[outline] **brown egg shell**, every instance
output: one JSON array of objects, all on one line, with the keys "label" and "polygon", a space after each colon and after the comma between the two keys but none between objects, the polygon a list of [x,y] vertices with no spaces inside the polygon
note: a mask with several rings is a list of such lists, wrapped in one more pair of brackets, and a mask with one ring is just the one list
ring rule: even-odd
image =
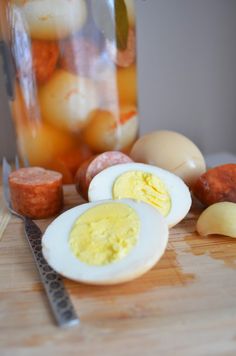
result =
[{"label": "brown egg shell", "polygon": [[179,133],[172,131],[162,130],[160,131],[156,131],[146,135],[137,140],[131,150],[130,155],[134,161],[158,166],[171,172],[177,175],[183,179],[187,185],[192,186],[201,174],[206,171],[206,167],[204,157],[198,148],[190,139]]}]

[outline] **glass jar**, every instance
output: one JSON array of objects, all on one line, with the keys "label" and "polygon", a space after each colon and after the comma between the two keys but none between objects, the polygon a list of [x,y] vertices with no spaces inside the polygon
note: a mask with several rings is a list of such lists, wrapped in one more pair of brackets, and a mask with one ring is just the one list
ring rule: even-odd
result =
[{"label": "glass jar", "polygon": [[0,9],[2,38],[1,43],[9,102],[16,131],[18,151],[22,159],[27,159],[30,164],[53,169],[63,173],[65,183],[72,183],[75,172],[81,163],[92,155],[109,150],[117,150],[128,152],[138,133],[137,98],[136,39],[134,0],[1,0]]}]

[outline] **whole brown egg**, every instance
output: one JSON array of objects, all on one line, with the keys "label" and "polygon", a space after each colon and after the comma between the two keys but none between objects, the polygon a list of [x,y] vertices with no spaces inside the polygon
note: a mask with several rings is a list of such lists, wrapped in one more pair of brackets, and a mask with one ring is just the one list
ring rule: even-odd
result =
[{"label": "whole brown egg", "polygon": [[141,137],[136,141],[131,150],[130,157],[135,161],[154,165],[167,170],[177,175],[183,179],[188,186],[192,186],[200,175],[206,171],[206,166],[204,158],[198,147],[189,139],[185,136],[177,132],[164,130],[152,132]]}]

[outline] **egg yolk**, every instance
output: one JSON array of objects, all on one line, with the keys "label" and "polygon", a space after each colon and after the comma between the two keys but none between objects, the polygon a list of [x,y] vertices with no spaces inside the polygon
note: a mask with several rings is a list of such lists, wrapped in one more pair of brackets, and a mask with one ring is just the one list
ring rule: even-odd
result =
[{"label": "egg yolk", "polygon": [[89,209],[78,218],[74,224],[70,233],[69,240],[70,247],[74,255],[81,261],[89,265],[99,266],[109,264],[124,258],[133,248],[137,243],[140,230],[140,221],[139,217],[133,208],[123,203],[104,203]]},{"label": "egg yolk", "polygon": [[156,176],[151,173],[140,171],[130,171],[123,174],[117,178],[113,186],[113,198],[116,199],[129,198],[145,202],[153,206],[158,209],[163,216],[167,216],[171,208],[171,198],[166,188],[164,183]]}]

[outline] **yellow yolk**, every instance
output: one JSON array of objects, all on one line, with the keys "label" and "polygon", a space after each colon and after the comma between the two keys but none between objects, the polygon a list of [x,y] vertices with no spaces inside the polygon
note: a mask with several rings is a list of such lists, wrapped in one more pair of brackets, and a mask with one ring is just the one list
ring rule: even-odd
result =
[{"label": "yellow yolk", "polygon": [[170,210],[171,206],[171,199],[169,194],[163,182],[156,176],[150,173],[141,171],[130,171],[123,174],[117,178],[113,186],[113,198],[116,199],[129,198],[145,202],[153,206],[158,209],[163,216],[167,216]]},{"label": "yellow yolk", "polygon": [[139,217],[133,208],[123,203],[104,203],[104,204],[96,206],[88,210],[77,219],[71,230],[69,238],[69,245],[75,256],[81,261],[87,264],[96,266],[105,265],[120,260],[128,254],[137,243],[140,229],[140,221]]}]

